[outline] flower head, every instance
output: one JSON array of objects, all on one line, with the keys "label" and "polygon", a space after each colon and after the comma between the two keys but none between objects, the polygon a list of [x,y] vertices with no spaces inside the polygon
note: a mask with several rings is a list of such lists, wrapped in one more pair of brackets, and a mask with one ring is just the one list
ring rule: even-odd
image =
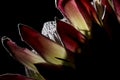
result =
[{"label": "flower head", "polygon": [[[100,67],[101,65],[106,63],[108,61],[104,58],[109,55],[111,55],[107,53],[111,52],[112,48],[112,44],[115,43],[113,39],[117,40],[117,38],[119,38],[114,35],[118,35],[119,31],[120,23],[120,1],[118,0],[57,0],[56,2],[56,6],[57,8],[62,14],[66,20],[66,21],[59,19],[54,20],[56,21],[50,21],[45,23],[43,28],[42,30],[42,34],[31,27],[27,25],[22,24],[18,24],[18,28],[20,37],[21,37],[21,41],[26,43],[27,45],[31,47],[31,50],[26,47],[21,47],[11,39],[5,36],[1,38],[4,47],[10,54],[13,57],[25,66],[27,71],[28,76],[34,79],[39,80],[58,80],[58,78],[61,80],[73,80],[73,77],[75,80],[80,79],[78,75],[86,75],[90,74],[94,67],[95,68],[99,63]],[[4,76],[0,76],[0,79],[4,80]],[[12,76],[10,75],[11,78],[15,77],[14,75]],[[54,77],[56,76],[57,78]]]}]

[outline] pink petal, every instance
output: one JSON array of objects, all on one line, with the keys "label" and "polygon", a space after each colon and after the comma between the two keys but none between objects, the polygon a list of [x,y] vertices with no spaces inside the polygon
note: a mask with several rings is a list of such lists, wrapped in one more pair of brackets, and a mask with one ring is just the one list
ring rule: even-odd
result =
[{"label": "pink petal", "polygon": [[4,75],[0,75],[0,80],[35,80],[30,78],[29,78],[19,74],[2,74]]},{"label": "pink petal", "polygon": [[3,45],[5,48],[11,55],[12,56],[24,65],[30,69],[36,72],[38,72],[35,66],[33,65],[36,63],[46,63],[46,61],[44,61],[44,59],[39,56],[40,55],[35,54],[31,51],[26,48],[23,48],[19,46],[9,38],[4,36],[3,38],[2,36],[2,41]]}]

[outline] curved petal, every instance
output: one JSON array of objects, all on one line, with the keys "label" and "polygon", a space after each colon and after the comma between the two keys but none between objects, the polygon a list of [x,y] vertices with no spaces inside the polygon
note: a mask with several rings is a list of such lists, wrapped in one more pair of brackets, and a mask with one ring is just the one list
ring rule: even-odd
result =
[{"label": "curved petal", "polygon": [[74,28],[70,25],[66,23],[61,21],[57,21],[57,31],[61,38],[61,39],[63,42],[66,48],[71,51],[75,53],[80,53],[81,52],[81,48],[84,43],[85,45],[86,39],[86,37],[81,33]]},{"label": "curved petal", "polygon": [[89,30],[90,26],[91,26],[91,22],[90,17],[87,12],[85,8],[82,3],[77,0],[58,0],[57,3],[57,7],[63,14],[64,15],[66,16],[73,26],[74,27],[78,30],[84,33],[85,32],[81,30]]},{"label": "curved petal", "polygon": [[34,79],[26,77],[22,75],[18,74],[7,74],[9,73],[1,75],[0,76],[0,80],[34,80]]},{"label": "curved petal", "polygon": [[32,70],[36,72],[38,72],[35,66],[33,65],[36,63],[45,63],[47,62],[43,60],[45,59],[42,59],[39,55],[35,54],[31,51],[26,48],[23,48],[19,46],[9,38],[4,36],[3,38],[2,36],[2,42],[4,47],[11,55],[12,56],[27,67]]},{"label": "curved petal", "polygon": [[88,30],[88,31],[90,30],[92,25],[92,21],[93,21],[99,24],[100,26],[101,24],[101,22],[100,22],[97,14],[94,8],[91,4],[90,1],[86,0],[58,0],[57,5],[57,7],[63,14],[64,15],[66,16],[73,26],[74,27],[78,30],[82,32],[84,35],[84,31],[81,30]]},{"label": "curved petal", "polygon": [[68,54],[66,50],[64,49],[66,48],[64,48],[51,40],[45,37],[38,32],[33,29],[30,27],[26,25],[19,24],[20,33],[22,40],[23,40],[35,49],[46,61],[51,63],[54,64],[59,65],[63,65],[64,60],[63,62],[64,58],[65,60],[68,59],[67,61],[73,60],[66,57],[68,57]]},{"label": "curved petal", "polygon": [[[90,20],[95,20],[98,24],[101,25],[101,23],[100,23],[98,18],[99,15],[97,15],[97,12],[95,11],[95,8],[91,4],[89,0],[78,0],[80,3],[82,3],[86,10],[87,10],[87,13],[91,16],[90,18],[94,18]],[[83,13],[83,16],[85,13]],[[80,4],[78,4],[79,6]],[[84,11],[84,9],[83,10]],[[77,0],[76,0],[77,1]],[[88,18],[89,18],[89,17]]]}]

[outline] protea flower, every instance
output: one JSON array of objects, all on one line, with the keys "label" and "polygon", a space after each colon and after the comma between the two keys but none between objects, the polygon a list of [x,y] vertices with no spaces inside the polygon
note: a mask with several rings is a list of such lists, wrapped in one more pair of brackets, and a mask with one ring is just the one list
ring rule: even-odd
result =
[{"label": "protea flower", "polygon": [[[105,65],[109,64],[109,57],[112,54],[108,54],[112,51],[112,46],[115,42],[113,41],[118,39],[117,38],[116,36],[119,32],[120,22],[120,1],[118,0],[57,0],[56,5],[57,9],[61,12],[64,17],[64,19],[55,19],[55,21],[50,21],[45,23],[44,25],[41,33],[39,32],[27,25],[22,24],[18,24],[18,28],[21,39],[21,41],[25,42],[30,48],[25,47],[21,47],[19,46],[11,39],[5,36],[1,38],[4,48],[9,52],[11,56],[23,64],[26,68],[26,70],[27,76],[31,78],[32,79],[27,79],[27,78],[23,76],[24,79],[21,79],[22,80],[74,80],[78,80],[85,75],[90,77],[92,75],[91,72],[95,73],[100,71],[103,67],[106,69]],[[5,78],[3,77],[9,77],[16,80],[16,75],[2,75],[4,76],[0,76],[0,80],[8,80],[8,78],[3,79]],[[108,56],[107,60],[106,61],[106,56]],[[100,69],[97,69],[99,65]],[[18,77],[17,80],[20,80]],[[17,76],[22,77],[18,75],[17,75]]]}]

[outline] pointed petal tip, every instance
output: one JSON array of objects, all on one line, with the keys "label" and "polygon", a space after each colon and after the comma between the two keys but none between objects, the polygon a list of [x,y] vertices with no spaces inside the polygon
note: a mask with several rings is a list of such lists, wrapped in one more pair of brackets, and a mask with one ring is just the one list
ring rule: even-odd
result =
[{"label": "pointed petal tip", "polygon": [[10,49],[9,51],[9,46],[7,45],[8,41],[9,41],[14,44],[15,44],[9,37],[5,36],[4,35],[1,39],[2,46],[3,46],[5,50],[9,53],[10,56],[12,56]]},{"label": "pointed petal tip", "polygon": [[23,33],[25,35],[26,33],[27,35],[30,34],[33,35],[31,34],[35,35],[33,34],[38,32],[35,30],[30,26],[23,24],[18,24],[18,28],[21,36],[22,35],[23,37]]},{"label": "pointed petal tip", "polygon": [[27,26],[27,25],[20,23],[19,22],[17,26],[19,31],[20,31],[22,27]]},{"label": "pointed petal tip", "polygon": [[36,73],[37,71],[37,70],[35,66],[32,64],[37,63],[46,63],[46,62],[43,58],[38,55],[33,53],[33,52],[26,48],[21,47],[19,46],[9,38],[8,37],[4,37],[2,38],[3,40],[3,45],[5,49],[10,55],[11,56],[15,59],[17,60],[24,65],[30,69],[35,71]]},{"label": "pointed petal tip", "polygon": [[18,29],[18,31],[22,42],[23,41],[24,41],[21,34],[21,28],[25,25],[21,23],[18,23],[18,27],[17,25]]},{"label": "pointed petal tip", "polygon": [[36,30],[32,29],[33,28],[29,26],[21,23],[18,24],[18,29],[20,37],[22,41],[25,41],[23,37],[26,36],[27,38],[27,34],[28,35],[34,36],[35,31]]},{"label": "pointed petal tip", "polygon": [[18,27],[19,27],[25,24],[19,23],[18,23]]},{"label": "pointed petal tip", "polygon": [[29,26],[27,25],[22,23],[18,23],[17,27],[18,25],[18,27]]},{"label": "pointed petal tip", "polygon": [[11,40],[9,37],[5,36],[4,35],[1,39],[2,44],[5,40]]},{"label": "pointed petal tip", "polygon": [[[5,48],[6,47],[10,45],[14,45],[16,43],[12,41],[9,37],[5,36],[4,36],[1,38],[2,44]],[[7,44],[7,45],[6,46],[6,44]]]}]

